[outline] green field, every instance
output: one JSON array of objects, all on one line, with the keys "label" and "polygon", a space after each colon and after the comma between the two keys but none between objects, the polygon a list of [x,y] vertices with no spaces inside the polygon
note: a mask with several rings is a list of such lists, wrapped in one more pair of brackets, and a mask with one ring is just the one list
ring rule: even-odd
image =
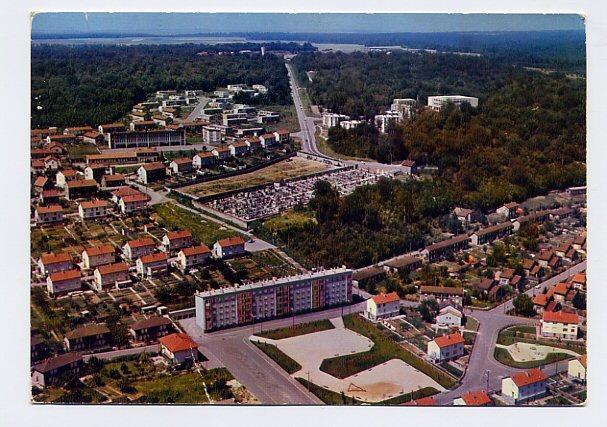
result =
[{"label": "green field", "polygon": [[163,204],[155,205],[155,210],[159,217],[162,226],[168,229],[188,229],[192,232],[193,236],[198,242],[202,242],[210,247],[218,240],[229,237],[240,235],[236,231],[229,229],[209,220],[204,219],[198,215],[180,207],[171,202]]},{"label": "green field", "polygon": [[296,229],[301,228],[310,223],[316,224],[317,222],[315,218],[306,212],[298,212],[291,210],[278,216],[272,217],[264,222],[263,226],[267,232],[274,234],[286,230],[295,228]]},{"label": "green field", "polygon": [[446,388],[451,388],[457,383],[453,378],[437,369],[427,362],[419,358],[382,333],[376,326],[357,315],[349,315],[344,317],[344,323],[347,328],[367,337],[374,342],[374,346],[367,352],[353,354],[326,359],[322,363],[320,369],[324,372],[342,379],[371,368],[392,359],[400,359],[427,375]]},{"label": "green field", "polygon": [[255,345],[274,361],[283,369],[290,374],[292,374],[298,371],[302,368],[301,365],[277,348],[277,346],[271,344],[256,342],[258,341],[252,341],[254,345]]},{"label": "green field", "polygon": [[334,329],[334,325],[326,319],[296,325],[293,327],[288,327],[254,334],[257,336],[274,340],[278,340],[298,336],[327,330]]},{"label": "green field", "polygon": [[538,367],[560,361],[575,358],[572,355],[564,353],[549,353],[546,358],[539,360],[520,362],[513,359],[507,349],[497,347],[494,351],[494,356],[497,361],[505,365],[516,368],[527,369]]}]

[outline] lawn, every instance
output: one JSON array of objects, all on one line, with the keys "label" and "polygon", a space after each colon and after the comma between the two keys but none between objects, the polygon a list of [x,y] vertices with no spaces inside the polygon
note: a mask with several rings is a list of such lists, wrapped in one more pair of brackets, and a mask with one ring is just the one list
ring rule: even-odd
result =
[{"label": "lawn", "polygon": [[[302,378],[295,378],[324,403],[328,405],[359,405],[364,403],[367,404],[349,396],[326,389],[308,381]],[[382,406],[383,405],[400,405],[420,398],[434,395],[439,393],[439,391],[431,387],[426,387],[412,393],[408,393],[376,403],[372,403],[372,405]]]},{"label": "lawn", "polygon": [[197,241],[202,242],[211,247],[217,240],[238,235],[238,233],[230,229],[224,228],[216,223],[205,219],[172,203],[167,203],[154,206],[161,221],[161,225],[169,230],[174,229],[189,229]]},{"label": "lawn", "polygon": [[300,130],[299,120],[298,119],[295,106],[292,104],[288,106],[282,105],[274,105],[264,106],[262,109],[276,112],[280,114],[280,120],[278,123],[267,126],[267,130],[270,131],[281,129],[285,129],[292,133],[299,132]]},{"label": "lawn", "polygon": [[255,345],[269,357],[274,361],[283,369],[290,374],[292,374],[302,369],[301,365],[281,351],[274,345],[265,343],[261,343],[256,341],[252,341],[254,345]]},{"label": "lawn", "polygon": [[264,229],[271,234],[277,234],[283,230],[292,229],[300,229],[310,223],[315,223],[317,222],[315,218],[306,212],[297,212],[293,210],[290,210],[278,216],[273,217],[265,221],[263,225]]},{"label": "lawn", "polygon": [[212,400],[216,401],[227,399],[233,397],[231,390],[226,383],[234,378],[225,368],[219,368],[200,373],[194,372],[188,372],[181,374],[163,375],[151,380],[141,381],[137,381],[133,385],[137,391],[142,394],[138,401],[149,403],[182,403],[186,404],[201,403],[208,403],[204,388],[203,382],[206,384],[207,390]]},{"label": "lawn", "polygon": [[572,355],[564,353],[548,353],[546,358],[539,360],[520,362],[514,360],[506,349],[497,347],[494,351],[494,356],[497,361],[507,366],[523,369],[528,369],[542,366],[548,364],[564,360],[573,358]]},{"label": "lawn", "polygon": [[298,336],[322,331],[327,330],[334,329],[334,325],[326,319],[296,325],[293,327],[287,327],[259,333],[255,334],[257,336],[274,340],[278,340]]},{"label": "lawn", "polygon": [[372,340],[375,344],[370,351],[326,359],[322,363],[320,369],[329,374],[342,379],[373,367],[392,359],[400,359],[415,368],[427,375],[446,388],[451,388],[457,383],[453,378],[434,367],[429,363],[419,358],[382,333],[376,326],[357,315],[349,315],[344,317],[344,323],[346,327]]},{"label": "lawn", "polygon": [[91,154],[99,154],[99,150],[95,145],[89,144],[76,144],[72,145],[68,145],[67,149],[69,157],[73,160],[84,160],[85,156]]},{"label": "lawn", "polygon": [[290,159],[284,160],[253,172],[226,178],[223,178],[208,182],[189,186],[180,189],[187,193],[204,196],[214,195],[230,191],[239,190],[259,185],[267,184],[296,177],[308,175],[330,169],[331,167],[321,162],[298,157],[293,157]]}]

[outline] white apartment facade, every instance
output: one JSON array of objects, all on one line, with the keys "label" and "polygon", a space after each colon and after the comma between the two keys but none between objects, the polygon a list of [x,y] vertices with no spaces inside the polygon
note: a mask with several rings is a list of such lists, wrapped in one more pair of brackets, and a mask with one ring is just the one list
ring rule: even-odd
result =
[{"label": "white apartment facade", "polygon": [[458,95],[446,95],[442,96],[428,96],[428,107],[434,110],[439,111],[448,104],[452,104],[459,108],[464,104],[468,104],[472,107],[478,107],[478,98],[474,97]]}]

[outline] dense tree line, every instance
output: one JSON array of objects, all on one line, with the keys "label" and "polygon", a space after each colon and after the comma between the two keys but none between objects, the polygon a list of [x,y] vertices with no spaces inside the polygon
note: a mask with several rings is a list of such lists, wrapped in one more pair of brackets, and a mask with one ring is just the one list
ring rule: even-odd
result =
[{"label": "dense tree line", "polygon": [[[198,55],[202,51],[215,51],[217,46],[198,45],[110,46],[32,46],[32,127],[90,125],[111,122],[126,114],[134,104],[145,100],[148,95],[158,90],[174,89],[178,90],[189,89],[213,90],[231,83],[264,84],[270,90],[263,100],[271,104],[289,104],[291,100],[287,75],[282,58],[274,55],[262,56],[258,53],[228,55]],[[239,50],[249,47],[258,50],[261,45],[238,45],[233,46]]]}]

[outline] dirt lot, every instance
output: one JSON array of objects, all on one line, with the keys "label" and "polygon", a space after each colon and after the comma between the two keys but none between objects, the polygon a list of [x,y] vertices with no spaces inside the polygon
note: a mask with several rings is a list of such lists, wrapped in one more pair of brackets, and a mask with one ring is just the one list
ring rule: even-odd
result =
[{"label": "dirt lot", "polygon": [[185,187],[182,190],[188,193],[198,195],[212,195],[220,193],[278,181],[282,180],[311,174],[329,169],[332,167],[323,163],[298,157],[294,157],[288,161],[283,161],[257,171],[237,176]]}]

